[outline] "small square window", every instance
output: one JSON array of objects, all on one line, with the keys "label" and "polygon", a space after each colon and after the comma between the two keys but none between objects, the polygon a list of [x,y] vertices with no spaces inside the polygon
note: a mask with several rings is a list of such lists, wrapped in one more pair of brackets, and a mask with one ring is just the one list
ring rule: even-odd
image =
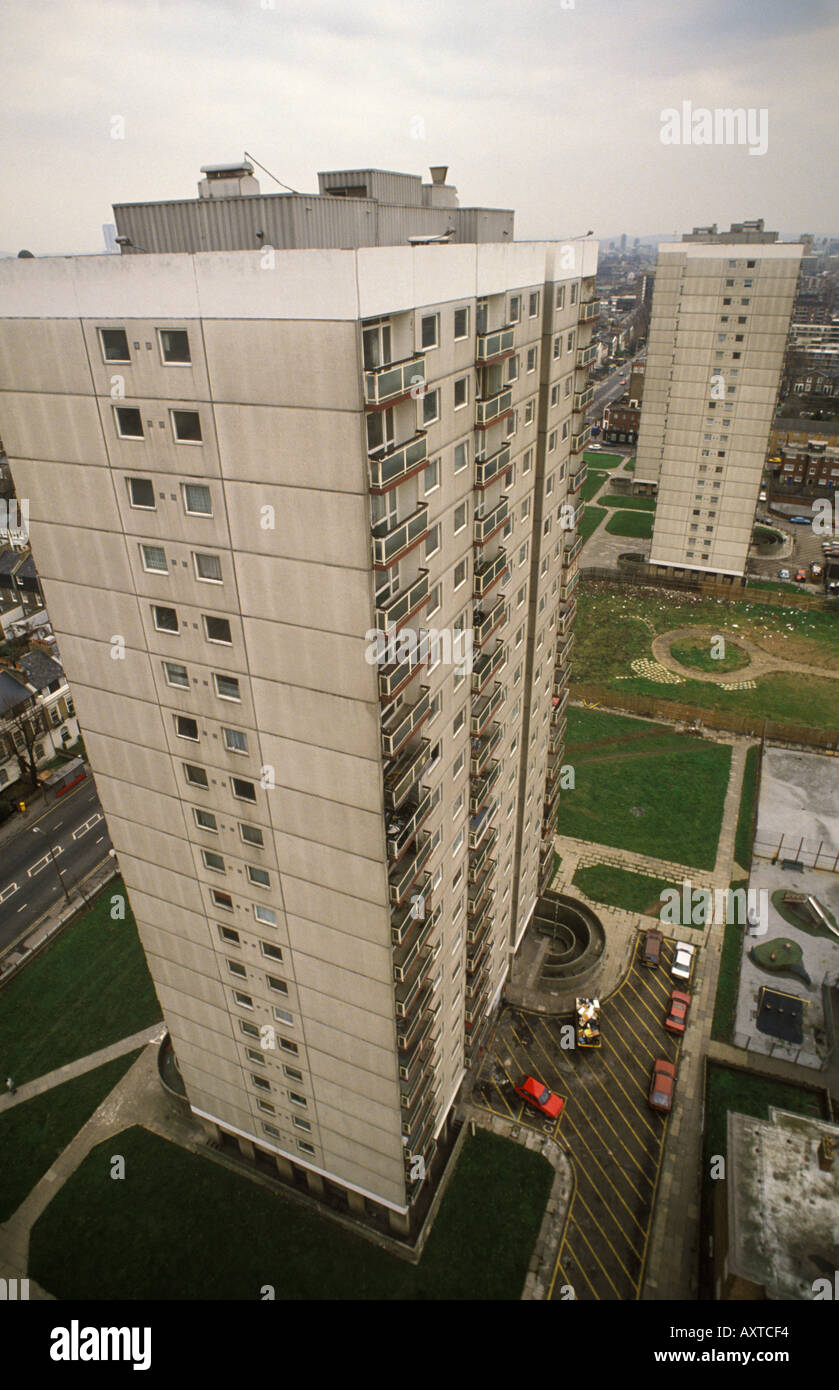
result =
[{"label": "small square window", "polygon": [[234,990],[233,995],[235,1002],[241,1006],[249,1009],[253,1009],[253,999],[249,996],[241,992]]},{"label": "small square window", "polygon": [[247,869],[247,875],[250,882],[258,886],[267,888],[270,887],[270,876],[268,872],[260,868],[248,864]]},{"label": "small square window", "polygon": [[274,910],[259,904],[254,904],[253,909],[254,915],[257,921],[272,926],[277,926],[277,918]]},{"label": "small square window", "polygon": [[125,439],[142,439],[144,435],[143,425],[140,410],[134,407],[125,407],[114,407],[114,413],[118,436]]},{"label": "small square window", "polygon": [[202,853],[203,862],[207,868],[217,872],[225,873],[225,863],[222,856],[214,852],[203,850]]},{"label": "small square window", "polygon": [[435,348],[438,344],[439,339],[438,335],[439,331],[439,315],[434,314],[423,316],[421,322],[421,348],[426,349]]},{"label": "small square window", "polygon": [[175,724],[177,736],[189,739],[193,741],[198,741],[199,735],[197,722],[194,718],[183,715],[175,715]]},{"label": "small square window", "polygon": [[155,572],[168,573],[168,567],[163,547],[152,545],[140,544],[140,550],[144,569],[149,572]]},{"label": "small square window", "polygon": [[161,356],[164,363],[168,365],[177,364],[191,364],[191,358],[188,335],[187,331],[182,329],[158,329]]},{"label": "small square window", "polygon": [[230,623],[228,619],[204,614],[203,619],[207,641],[228,645],[232,645],[232,637]]},{"label": "small square window", "polygon": [[164,662],[163,667],[165,680],[168,685],[183,688],[189,688],[189,678],[187,668],[180,664],[169,662]]},{"label": "small square window", "polygon": [[178,633],[180,629],[176,609],[157,605],[152,605],[152,612],[155,628],[159,631],[171,633]]},{"label": "small square window", "polygon": [[99,335],[102,354],[104,361],[110,363],[129,363],[131,360],[126,332],[121,328],[99,328]]},{"label": "small square window", "polygon": [[208,780],[206,770],[199,766],[183,763],[186,780],[192,785],[204,788],[208,788]]},{"label": "small square window", "polygon": [[187,514],[213,516],[211,493],[208,486],[201,484],[182,484],[184,507]]},{"label": "small square window", "polygon": [[211,889],[211,898],[214,905],[228,911],[233,911],[233,901],[230,894],[221,890]]},{"label": "small square window", "polygon": [[126,481],[128,490],[130,505],[136,508],[156,510],[156,503],[154,489],[152,482],[145,478],[128,477]]},{"label": "small square window", "polygon": [[282,962],[283,958],[283,954],[281,948],[273,943],[264,941],[260,941],[260,945],[261,953],[267,958]]},{"label": "small square window", "polygon": [[[199,829],[217,833],[218,829],[216,817],[213,813],[197,808],[193,808],[193,813],[196,824]],[[227,928],[220,928],[221,931],[227,931]]]},{"label": "small square window", "polygon": [[172,423],[173,433],[177,442],[202,442],[202,433],[199,412],[187,410],[174,409],[170,412]]},{"label": "small square window", "polygon": [[240,837],[244,843],[258,847],[264,847],[264,838],[262,830],[256,827],[241,823],[239,825]]},{"label": "small square window", "polygon": [[231,780],[231,789],[234,796],[238,799],[244,800],[255,803],[257,799],[255,786],[252,782],[234,777]]},{"label": "small square window", "polygon": [[219,673],[214,673],[214,682],[217,695],[221,698],[241,702],[240,685],[239,679]]},{"label": "small square window", "polygon": [[229,751],[236,752],[242,754],[248,754],[248,742],[246,732],[239,730],[226,727],[222,729],[225,747]]},{"label": "small square window", "polygon": [[208,582],[222,583],[221,561],[219,555],[193,552],[193,558],[197,580]]}]

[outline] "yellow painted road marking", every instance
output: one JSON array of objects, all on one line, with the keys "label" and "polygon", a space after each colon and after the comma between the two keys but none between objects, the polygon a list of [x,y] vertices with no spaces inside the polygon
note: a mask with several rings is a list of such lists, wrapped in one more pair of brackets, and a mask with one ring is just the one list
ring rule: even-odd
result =
[{"label": "yellow painted road marking", "polygon": [[650,1136],[653,1140],[657,1140],[658,1136],[655,1130],[647,1123],[646,1119],[642,1114],[636,1102],[633,1101],[624,1088],[620,1081],[611,1071],[604,1059],[604,1068],[612,1078],[621,1091]]},{"label": "yellow painted road marking", "polygon": [[579,1191],[575,1197],[575,1201],[580,1203],[600,1232],[603,1239],[608,1246],[629,1281],[631,1286],[635,1286],[633,1277],[626,1268],[617,1251],[583,1198]]},{"label": "yellow painted road marking", "polygon": [[596,1261],[618,1298],[620,1298],[620,1293],[602,1262],[596,1252],[590,1244],[578,1223],[572,1215],[572,1222],[577,1228],[578,1233]]},{"label": "yellow painted road marking", "polygon": [[[578,1137],[582,1145],[588,1152],[594,1162],[603,1174],[606,1181],[613,1189],[615,1194],[643,1235],[646,1228],[639,1220],[620,1193],[615,1183],[609,1176],[598,1159],[589,1146],[571,1117],[569,1116],[568,1122]],[[621,1170],[628,1185],[635,1192],[641,1202],[646,1206],[649,1199],[640,1194],[622,1168]],[[593,1180],[589,1174],[593,1186]],[[596,1189],[600,1195],[599,1189]]]},{"label": "yellow painted road marking", "polygon": [[[606,1114],[598,1103],[593,1093],[581,1083],[582,1088],[586,1096],[597,1110],[614,1135],[616,1139],[625,1150],[627,1154],[648,1182],[648,1177],[643,1171],[642,1167],[634,1157],[631,1152]],[[600,1082],[601,1086],[605,1083]],[[636,1132],[630,1131],[634,1134]]]},{"label": "yellow painted road marking", "polygon": [[[633,1014],[641,1028],[646,1030],[654,1042],[658,1042],[659,1034],[658,1030],[654,1030],[637,1012],[633,1007],[628,995],[624,995],[620,1002],[621,1006],[624,1007]],[[653,1058],[661,1053],[652,1052],[644,1044],[644,1049]],[[660,1029],[663,1027],[663,1019],[660,1015],[657,1021]],[[627,1022],[626,1026],[631,1029],[631,1025]]]}]

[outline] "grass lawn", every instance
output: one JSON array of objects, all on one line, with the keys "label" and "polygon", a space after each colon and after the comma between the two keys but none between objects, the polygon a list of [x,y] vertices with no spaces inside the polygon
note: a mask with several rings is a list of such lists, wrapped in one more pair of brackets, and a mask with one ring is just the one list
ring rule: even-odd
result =
[{"label": "grass lawn", "polygon": [[[769,898],[783,920],[808,935],[835,941],[836,937],[823,926],[806,921],[795,913],[791,904],[786,904],[783,900],[786,889],[781,888],[773,891]],[[827,918],[834,926],[839,927],[835,916],[819,898],[815,895]],[[793,884],[790,889],[795,889]]]},{"label": "grass lawn", "polygon": [[656,507],[656,498],[642,495],[630,495],[608,494],[599,498],[602,504],[612,508],[654,512]]},{"label": "grass lawn", "polygon": [[127,899],[125,920],[113,922],[109,916],[112,896],[125,893],[120,880],[113,880],[100,894],[89,911],[61,933],[44,951],[11,980],[0,996],[0,1068],[20,1085],[154,1024],[162,1015]]},{"label": "grass lawn", "polygon": [[138,1049],[79,1077],[75,1078],[0,1114],[0,1145],[8,1157],[0,1166],[0,1222],[8,1219],[141,1053]]},{"label": "grass lawn", "polygon": [[599,471],[590,467],[586,478],[580,490],[580,496],[583,501],[588,502],[597,492],[608,475],[606,471]]},{"label": "grass lawn", "polygon": [[774,529],[762,526],[755,526],[753,530],[753,543],[758,544],[773,544],[778,543],[785,538],[782,533]]},{"label": "grass lawn", "polygon": [[569,712],[565,759],[575,768],[575,788],[566,790],[559,803],[557,833],[665,859],[704,870],[714,866],[730,768],[731,748],[673,731],[667,727],[636,719],[572,707]]},{"label": "grass lawn", "polygon": [[809,989],[813,984],[803,964],[803,952],[801,946],[788,938],[776,937],[751,947],[750,955],[755,964],[767,971],[777,975],[803,981]]},{"label": "grass lawn", "polygon": [[606,530],[611,534],[634,539],[651,538],[653,530],[653,517],[651,513],[640,511],[621,510],[612,512],[606,525]]},{"label": "grass lawn", "polygon": [[752,858],[753,832],[753,822],[760,754],[760,746],[754,745],[748,749],[746,755],[734,849],[734,860],[744,869],[750,869]]},{"label": "grass lawn", "polygon": [[577,528],[577,534],[585,543],[597,528],[601,520],[607,513],[605,508],[589,504],[585,509],[584,514]]},{"label": "grass lawn", "polygon": [[[732,1043],[738,993],[744,931],[745,926],[732,922],[725,923],[711,1034],[713,1040]],[[741,889],[748,890],[748,879],[730,881],[731,892]]]},{"label": "grass lawn", "polygon": [[584,458],[587,463],[596,467],[604,467],[607,471],[615,468],[621,463],[622,455],[614,453],[604,452],[596,450],[587,450],[584,454]]},{"label": "grass lawn", "polygon": [[[760,590],[792,594],[800,594],[804,592],[798,584],[789,581],[763,580],[747,579],[746,590]],[[789,562],[785,567],[789,568]],[[815,591],[817,595],[821,591]]]},{"label": "grass lawn", "polygon": [[630,456],[626,461],[623,466],[624,471],[633,472],[635,471],[635,456]]},{"label": "grass lawn", "polygon": [[[134,1128],[119,1135],[118,1151],[126,1157],[126,1180],[111,1181],[108,1167],[115,1140],[94,1149],[34,1226],[30,1249],[30,1273],[60,1299],[259,1299],[262,1285],[274,1285],[276,1300],[519,1300],[532,1250],[552,1184],[554,1170],[541,1155],[481,1130],[467,1139],[419,1265],[415,1267],[203,1157],[189,1153],[143,1129]],[[212,1220],[200,1220],[201,1212],[212,1212]]]},{"label": "grass lawn", "polygon": [[[706,1097],[706,1129],[705,1133],[706,1159],[712,1154],[725,1155],[727,1115],[728,1110],[768,1120],[770,1106],[786,1109],[798,1114],[823,1117],[823,1112],[818,1095],[788,1084],[712,1064],[709,1069]],[[709,1173],[710,1165],[706,1160],[705,1173]]]},{"label": "grass lawn", "polygon": [[749,657],[745,650],[726,638],[723,654],[716,657],[712,655],[709,639],[705,645],[687,642],[675,643],[670,648],[671,654],[680,664],[693,669],[714,674],[721,674],[738,669],[749,663]]},{"label": "grass lawn", "polygon": [[597,864],[578,868],[572,881],[591,900],[614,907],[658,918],[661,907],[661,894],[667,890],[675,889],[681,894],[682,886],[671,881],[603,864]]}]

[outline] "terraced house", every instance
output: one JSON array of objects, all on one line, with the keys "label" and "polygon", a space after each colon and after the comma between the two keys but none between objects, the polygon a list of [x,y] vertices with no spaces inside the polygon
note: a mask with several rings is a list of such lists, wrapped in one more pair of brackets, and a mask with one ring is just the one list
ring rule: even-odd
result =
[{"label": "terraced house", "polygon": [[[261,194],[248,166],[210,166],[196,200],[116,208],[123,255],[3,261],[0,418],[18,495],[29,499],[32,545],[112,838],[193,1112],[281,1174],[358,1211],[370,1204],[407,1232],[418,1193],[430,1191],[444,1163],[457,1093],[478,1050],[552,859],[550,826],[558,795],[573,618],[591,334],[597,249],[595,242],[515,243],[510,212],[462,208],[439,168],[431,180],[367,170],[320,175],[320,195]],[[418,641],[426,629],[474,634],[471,664]],[[383,664],[369,658],[374,633],[414,635]]]}]

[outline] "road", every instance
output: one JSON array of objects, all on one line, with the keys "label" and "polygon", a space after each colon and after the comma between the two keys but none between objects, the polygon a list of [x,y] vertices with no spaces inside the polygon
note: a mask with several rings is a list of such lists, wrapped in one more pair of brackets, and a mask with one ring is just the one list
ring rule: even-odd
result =
[{"label": "road", "polygon": [[[111,845],[92,779],[88,779],[62,797],[33,824],[22,827],[17,835],[5,840],[0,849],[0,952],[4,951],[64,895],[58,870],[69,891],[107,855]],[[51,848],[56,862],[49,857]]]},{"label": "road", "polygon": [[[628,385],[630,369],[629,361],[595,386],[593,400],[587,412],[587,419],[594,422],[600,419],[606,406],[621,396]],[[636,354],[632,361],[643,354],[647,350],[644,348]]]}]

